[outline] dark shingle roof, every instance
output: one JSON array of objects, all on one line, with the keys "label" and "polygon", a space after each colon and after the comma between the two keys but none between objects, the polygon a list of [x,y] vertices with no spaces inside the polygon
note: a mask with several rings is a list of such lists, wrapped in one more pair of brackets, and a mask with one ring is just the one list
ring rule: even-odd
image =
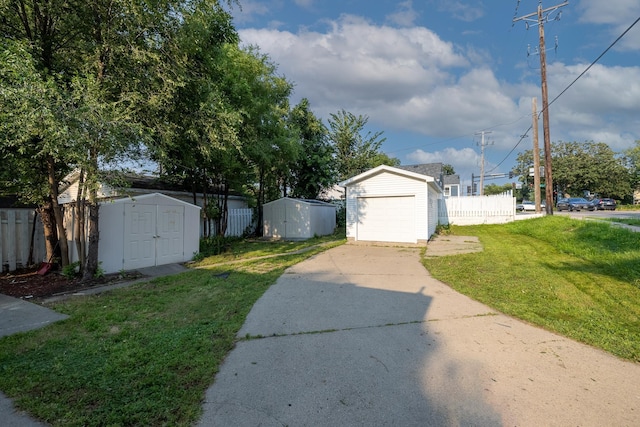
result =
[{"label": "dark shingle roof", "polygon": [[441,186],[451,184],[460,184],[460,179],[459,175],[443,175],[443,163],[429,163],[427,164],[405,165],[397,166],[397,168],[420,174],[430,176],[436,179],[436,180]]}]

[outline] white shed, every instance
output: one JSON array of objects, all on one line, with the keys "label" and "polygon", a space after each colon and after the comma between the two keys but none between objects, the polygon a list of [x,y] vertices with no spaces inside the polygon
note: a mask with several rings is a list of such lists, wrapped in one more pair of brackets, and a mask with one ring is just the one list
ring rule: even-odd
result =
[{"label": "white shed", "polygon": [[339,183],[346,188],[347,240],[354,241],[389,242],[420,244],[425,244],[435,232],[438,222],[438,200],[443,198],[443,191],[433,177],[397,168],[382,165]]},{"label": "white shed", "polygon": [[289,240],[301,240],[323,235],[328,235],[334,232],[336,224],[336,207],[331,204],[316,200],[285,198],[263,204],[263,233],[265,237]]},{"label": "white shed", "polygon": [[[134,197],[101,202],[99,213],[99,256],[100,266],[106,274],[126,270],[131,270],[159,265],[190,261],[199,250],[199,233],[200,207],[157,193],[153,193]],[[65,221],[72,261],[78,260],[73,233],[73,216],[69,215]]]}]

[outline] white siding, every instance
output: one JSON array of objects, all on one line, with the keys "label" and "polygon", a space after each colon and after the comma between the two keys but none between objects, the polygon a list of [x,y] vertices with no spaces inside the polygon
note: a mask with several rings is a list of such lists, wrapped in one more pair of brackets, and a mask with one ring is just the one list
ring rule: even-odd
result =
[{"label": "white siding", "polygon": [[[427,241],[428,239],[427,182],[386,171],[378,174],[358,182],[349,185],[347,192],[347,237],[358,240],[358,224],[366,220],[366,211],[358,212],[358,198],[367,197],[390,197],[413,196],[415,200],[415,241]],[[394,229],[402,226],[393,218],[389,218],[389,232],[393,233]]]}]

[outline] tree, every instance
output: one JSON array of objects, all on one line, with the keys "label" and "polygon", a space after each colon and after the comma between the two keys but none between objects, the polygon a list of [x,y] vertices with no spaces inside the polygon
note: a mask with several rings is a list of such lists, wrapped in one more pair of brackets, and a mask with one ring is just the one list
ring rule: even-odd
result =
[{"label": "tree", "polygon": [[492,183],[490,184],[485,186],[484,190],[484,194],[487,195],[495,195],[502,194],[508,191],[512,190],[512,184],[508,184],[500,185]]},{"label": "tree", "polygon": [[387,138],[381,138],[383,132],[377,132],[372,135],[370,131],[363,135],[364,129],[368,121],[368,117],[362,115],[358,116],[341,109],[338,113],[330,115],[329,124],[329,138],[335,148],[336,164],[339,180],[343,180],[359,174],[367,170],[393,160],[379,151],[382,144]]},{"label": "tree", "polygon": [[452,165],[448,164],[443,164],[442,167],[442,173],[445,175],[455,175],[455,171]]},{"label": "tree", "polygon": [[293,197],[312,199],[317,198],[321,191],[334,185],[336,181],[332,147],[327,138],[327,130],[321,121],[309,110],[309,102],[306,98],[301,100],[299,104],[295,106],[289,114],[288,119],[289,126],[295,130],[300,148],[297,160],[293,163],[291,171],[292,178],[291,187],[291,193]]},{"label": "tree", "polygon": [[292,89],[292,84],[282,77],[276,74],[276,67],[267,55],[261,54],[256,48],[242,49],[228,44],[226,48],[228,65],[224,73],[223,85],[227,97],[233,108],[240,112],[240,121],[237,128],[237,159],[242,163],[246,176],[247,188],[255,197],[257,204],[257,234],[261,235],[262,207],[265,202],[278,198],[282,193],[282,189],[287,187],[291,165],[297,157],[299,148],[294,132],[286,124],[289,111],[288,98]]},{"label": "tree", "polygon": [[559,142],[552,145],[552,153],[554,168],[554,181],[559,189],[563,192],[581,196],[584,191],[589,191],[603,197],[608,197],[621,199],[627,197],[632,191],[629,172],[624,163],[624,159],[619,156],[605,143],[586,142],[582,143],[572,142]]},{"label": "tree", "polygon": [[629,149],[624,152],[626,164],[629,171],[631,175],[631,183],[633,190],[637,189],[640,185],[640,140],[635,141],[635,146]]},{"label": "tree", "polygon": [[[121,158],[135,156],[141,144],[170,137],[172,130],[159,112],[171,101],[176,90],[184,85],[189,64],[178,44],[177,33],[196,17],[202,15],[215,18],[220,33],[227,33],[231,27],[230,19],[217,0],[162,0],[150,3],[145,0],[71,0],[60,2],[49,0],[0,0],[0,31],[4,38],[22,42],[28,49],[38,75],[45,82],[49,82],[50,100],[57,94],[63,99],[56,110],[57,123],[46,129],[35,129],[30,138],[36,151],[45,159],[49,194],[41,202],[44,207],[48,199],[51,204],[59,236],[63,235],[61,214],[57,206],[57,189],[61,172],[72,167],[82,169],[84,189],[81,194],[88,200],[88,250],[83,277],[90,278],[98,269],[98,211],[97,188],[100,181],[103,165],[115,162]],[[67,132],[64,138],[50,137],[57,127]],[[66,238],[59,239],[64,264]]]},{"label": "tree", "polygon": [[[623,199],[631,193],[631,186],[632,178],[627,167],[625,158],[617,154],[605,143],[585,142],[584,143],[560,141],[552,144],[552,159],[554,167],[554,184],[561,194],[569,194],[575,196],[581,196],[585,190],[605,197]],[[533,178],[529,176],[529,168],[533,167],[532,149],[519,154],[517,160],[517,166],[512,170],[519,175],[523,185],[523,190],[533,182]]]}]

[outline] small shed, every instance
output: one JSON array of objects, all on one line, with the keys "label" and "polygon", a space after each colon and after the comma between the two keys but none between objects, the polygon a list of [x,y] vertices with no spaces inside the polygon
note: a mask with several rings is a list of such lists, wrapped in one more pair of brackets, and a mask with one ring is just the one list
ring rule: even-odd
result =
[{"label": "small shed", "polygon": [[444,197],[442,188],[433,177],[384,165],[382,165],[339,183],[346,188],[347,240],[352,241],[387,242],[418,244],[425,244],[435,232],[438,222],[438,201]]},{"label": "small shed", "polygon": [[288,240],[304,240],[315,236],[328,235],[334,232],[336,224],[336,207],[331,204],[317,200],[301,199],[295,199],[287,197],[263,204],[263,232],[265,237]]},{"label": "small shed", "polygon": [[[99,211],[99,260],[105,273],[112,273],[124,270],[132,270],[159,265],[190,261],[199,250],[199,229],[200,207],[182,201],[159,193],[152,193],[144,195],[102,202]],[[73,234],[75,218],[68,209],[65,223],[72,261],[78,260]]]}]

